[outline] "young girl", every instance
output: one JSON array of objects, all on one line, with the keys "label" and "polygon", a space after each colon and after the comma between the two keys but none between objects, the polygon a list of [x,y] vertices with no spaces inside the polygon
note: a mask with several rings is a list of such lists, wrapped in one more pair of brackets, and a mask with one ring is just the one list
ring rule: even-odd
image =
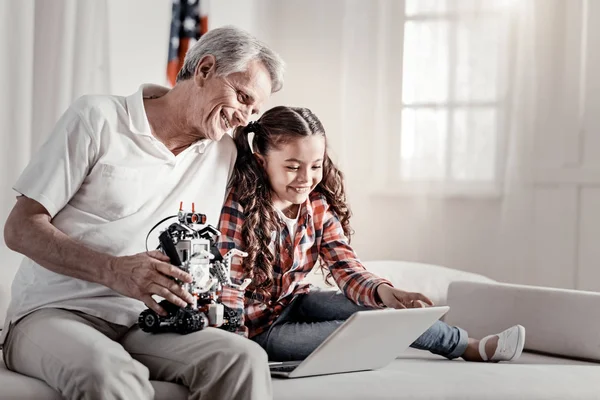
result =
[{"label": "young girl", "polygon": [[[230,193],[222,211],[219,229],[222,233],[218,247],[224,253],[234,247],[246,251],[249,256],[232,264],[232,281],[240,285],[246,277],[252,281],[246,291],[224,288],[223,303],[244,313],[244,324],[240,331],[267,350],[270,360],[285,361],[304,359],[354,312],[386,307],[401,308],[422,307],[433,303],[421,293],[409,293],[393,287],[391,283],[365,270],[349,243],[351,232],[349,223],[350,211],[346,203],[342,175],[327,154],[325,131],[317,117],[308,109],[279,106],[267,111],[259,120],[235,131],[234,138],[238,151]],[[480,341],[470,338],[463,329],[438,321],[413,343],[412,347],[425,349],[450,359],[460,357],[470,361],[506,361],[518,359],[522,351],[525,337],[524,327],[517,325],[496,335],[490,335]],[[319,260],[320,266],[327,269],[342,292],[316,291],[302,282]]]}]

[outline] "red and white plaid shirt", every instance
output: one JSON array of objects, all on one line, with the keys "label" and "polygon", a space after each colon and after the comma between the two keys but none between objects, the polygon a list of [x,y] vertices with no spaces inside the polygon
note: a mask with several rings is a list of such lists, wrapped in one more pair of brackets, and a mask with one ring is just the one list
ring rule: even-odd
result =
[{"label": "red and white plaid shirt", "polygon": [[[273,267],[273,284],[267,297],[226,287],[222,294],[222,303],[237,310],[243,309],[244,324],[238,332],[250,338],[265,331],[274,322],[295,296],[309,292],[309,285],[301,282],[310,273],[320,257],[323,264],[331,273],[338,286],[348,298],[357,304],[372,307],[379,307],[375,295],[377,286],[382,283],[392,283],[366,271],[348,242],[338,217],[331,211],[324,196],[316,192],[312,192],[306,202],[301,205],[300,213],[293,244],[286,224],[281,220],[280,235],[275,232],[269,249],[276,255]],[[244,250],[242,235],[242,225],[245,217],[243,208],[232,191],[227,198],[220,217],[219,229],[222,234],[219,239],[218,246],[223,255],[232,248]],[[232,263],[231,276],[233,283],[241,284],[245,277],[242,267],[242,259],[236,257]],[[276,240],[281,240],[281,246],[276,246]],[[275,251],[281,250],[279,256]]]}]

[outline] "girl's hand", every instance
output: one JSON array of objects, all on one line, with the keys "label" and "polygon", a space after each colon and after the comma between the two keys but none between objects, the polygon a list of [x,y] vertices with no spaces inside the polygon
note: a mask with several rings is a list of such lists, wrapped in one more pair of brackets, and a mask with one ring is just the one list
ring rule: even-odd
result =
[{"label": "girl's hand", "polygon": [[426,305],[432,306],[435,304],[428,298],[421,293],[413,292],[407,292],[393,287],[387,284],[380,284],[376,290],[381,301],[385,306],[398,309],[411,308],[420,308]]}]

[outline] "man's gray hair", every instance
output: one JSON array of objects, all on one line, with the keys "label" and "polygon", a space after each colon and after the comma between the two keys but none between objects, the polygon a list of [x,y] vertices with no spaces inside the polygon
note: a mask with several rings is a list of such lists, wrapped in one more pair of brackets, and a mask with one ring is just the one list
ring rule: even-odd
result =
[{"label": "man's gray hair", "polygon": [[225,76],[233,73],[246,71],[251,61],[258,60],[264,64],[270,75],[273,93],[279,91],[283,85],[284,63],[280,56],[263,43],[245,31],[232,26],[226,26],[213,29],[201,36],[200,40],[189,49],[185,57],[183,66],[177,76],[177,81],[189,79],[193,77],[199,62],[205,55],[214,55],[216,62],[216,76]]}]

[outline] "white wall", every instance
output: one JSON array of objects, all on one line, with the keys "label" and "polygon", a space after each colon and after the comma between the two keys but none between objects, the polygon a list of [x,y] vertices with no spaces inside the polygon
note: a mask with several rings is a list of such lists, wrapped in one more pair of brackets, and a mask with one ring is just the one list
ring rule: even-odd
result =
[{"label": "white wall", "polygon": [[168,51],[171,9],[171,0],[108,0],[109,38],[111,93],[119,95],[128,95],[136,91],[141,83],[166,84],[166,70]]}]

